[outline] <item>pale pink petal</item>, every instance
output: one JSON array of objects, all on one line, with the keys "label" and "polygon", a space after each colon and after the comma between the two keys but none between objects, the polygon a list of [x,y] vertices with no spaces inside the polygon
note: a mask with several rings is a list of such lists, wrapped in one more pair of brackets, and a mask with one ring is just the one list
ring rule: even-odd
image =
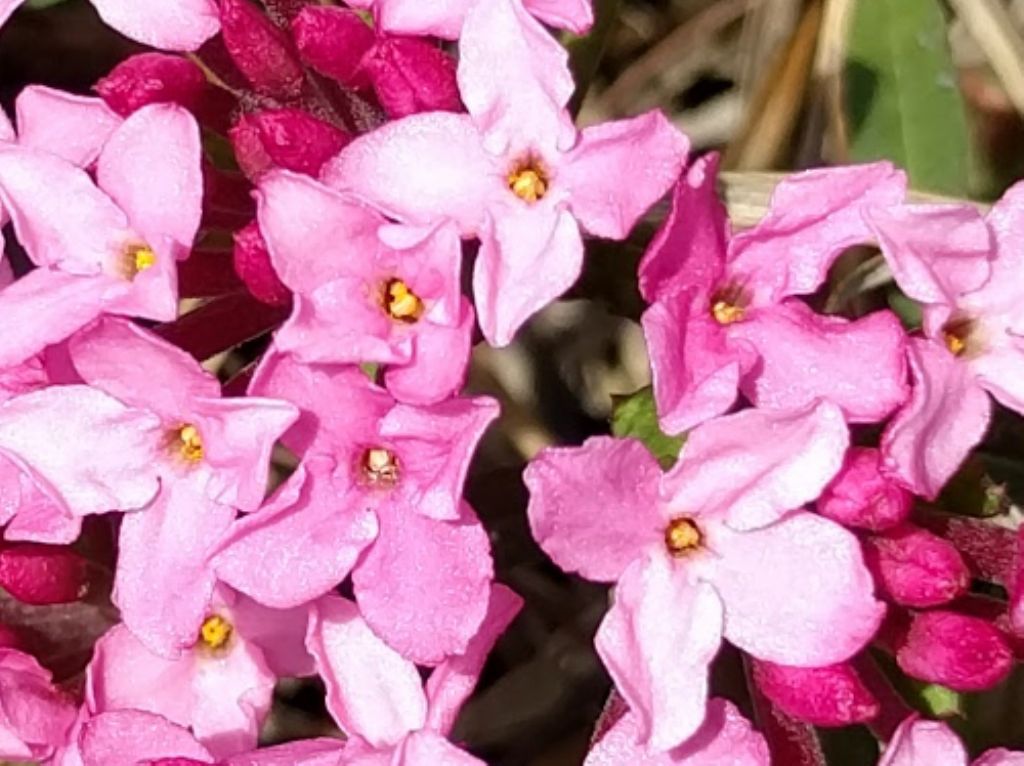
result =
[{"label": "pale pink petal", "polygon": [[524,602],[518,595],[501,584],[492,586],[486,615],[480,628],[463,654],[451,657],[435,668],[427,682],[428,715],[426,727],[447,736],[451,732],[462,704],[468,699],[476,685],[485,663],[495,643],[520,611]]},{"label": "pale pink petal", "polygon": [[400,401],[411,404],[426,405],[440,402],[456,394],[465,382],[471,351],[475,316],[467,301],[461,322],[454,326],[435,324],[424,322],[416,334],[412,361],[407,364],[390,366],[385,370],[384,380],[388,391]]},{"label": "pale pink petal", "polygon": [[592,5],[592,0],[524,0],[524,5],[528,11],[539,18],[547,24],[561,29],[565,29],[577,34],[585,34],[593,24],[594,16]]},{"label": "pale pink petal", "polygon": [[763,738],[731,703],[723,699],[716,698],[708,701],[706,718],[698,731],[682,745],[667,752],[653,752],[640,744],[641,726],[637,715],[630,711],[622,715],[594,744],[587,756],[583,766],[694,766],[769,766],[770,758],[767,746]]},{"label": "pale pink petal", "polygon": [[879,422],[905,401],[909,393],[905,355],[905,333],[897,316],[889,311],[879,311],[854,321],[818,314],[801,301],[790,299],[776,306],[750,311],[744,320],[728,326],[729,337],[744,340],[759,351],[759,364],[741,381],[741,390],[755,406],[776,409],[802,407],[819,398],[837,403],[850,423]]},{"label": "pale pink petal", "polygon": [[906,175],[886,161],[871,164],[810,170],[790,176],[778,185],[772,195],[768,215],[755,227],[734,237],[729,245],[728,270],[733,277],[747,282],[757,303],[774,302],[788,296],[812,293],[820,286],[833,262],[846,248],[872,240],[871,232],[860,213],[867,206],[893,206],[902,202],[906,187]]},{"label": "pale pink petal", "polygon": [[[601,237],[623,239],[629,234],[637,220],[669,189],[679,176],[688,151],[688,140],[656,109],[631,119],[604,123],[583,130],[578,144],[566,154],[559,166],[556,183],[568,190],[570,209],[584,230]],[[636,157],[643,156],[643,162],[638,165]]]},{"label": "pale pink petal", "polygon": [[439,521],[422,516],[412,507],[390,505],[379,509],[380,535],[355,568],[352,578],[355,595],[363,616],[376,633],[403,656],[420,664],[437,664],[449,655],[464,653],[478,630],[486,613],[493,574],[493,566],[487,534],[468,505],[464,505],[460,521]]},{"label": "pale pink petal", "polygon": [[479,132],[468,116],[434,111],[393,121],[355,140],[323,168],[320,176],[330,187],[353,193],[390,216],[402,221],[430,225],[443,218],[454,219],[463,235],[474,235],[481,227],[487,202],[509,195],[505,169],[484,151]]},{"label": "pale pink petal", "polygon": [[[84,274],[98,273],[114,251],[122,247],[129,224],[124,212],[104,193],[98,189],[84,171],[54,155],[31,149],[0,145],[0,201],[11,217],[18,240],[38,266],[59,265],[66,271]],[[61,210],[60,216],[53,216],[53,210]]]},{"label": "pale pink petal", "polygon": [[791,511],[817,498],[842,465],[849,438],[842,414],[836,406],[826,402],[820,402],[799,410],[774,411],[750,409],[706,423],[690,433],[681,460],[662,480],[662,492],[672,506],[690,514],[720,514],[733,529],[746,529],[772,523]]},{"label": "pale pink petal", "polygon": [[0,367],[13,366],[41,352],[49,345],[61,342],[97,317],[111,297],[124,295],[128,283],[100,274],[86,276],[71,274],[47,267],[41,267],[31,271],[10,285],[0,288],[0,313],[6,326],[19,328],[17,332],[7,332],[0,336]]},{"label": "pale pink petal", "polygon": [[642,295],[650,303],[667,293],[692,288],[704,299],[719,285],[724,267],[729,225],[724,207],[718,197],[716,185],[720,155],[711,153],[698,157],[677,182],[672,194],[670,211],[644,255],[639,267],[639,288]]},{"label": "pale pink petal", "polygon": [[[172,257],[179,260],[187,256],[199,226],[202,209],[203,182],[200,166],[202,151],[199,129],[194,117],[182,107],[171,104],[155,104],[141,108],[126,119],[105,144],[97,165],[98,185],[117,202],[127,215],[134,229],[153,246],[163,237],[171,239],[175,246]],[[144,13],[146,9],[138,9],[135,13]]]},{"label": "pale pink petal", "polygon": [[915,715],[905,720],[897,730],[885,749],[878,766],[968,766],[968,757],[966,751],[955,733],[945,723],[920,719]]},{"label": "pale pink petal", "polygon": [[[83,515],[141,508],[151,501],[159,487],[154,457],[162,435],[158,419],[149,412],[129,408],[96,389],[77,385],[52,387],[10,399],[0,406],[0,452],[28,472],[50,498],[61,503],[72,514]],[[116,449],[99,449],[103,445],[116,445]],[[54,439],[61,444],[61,449],[53,449]]]},{"label": "pale pink petal", "polygon": [[[228,608],[230,622],[247,643],[258,648],[270,673],[279,677],[296,677],[315,675],[314,662],[305,645],[305,638],[309,616],[308,603],[294,609],[274,609],[266,607],[251,599],[233,594],[237,596]],[[221,586],[215,596],[215,600],[229,590]]]},{"label": "pale pink petal", "polygon": [[874,598],[874,582],[862,558],[860,546],[854,535],[833,522],[813,514],[797,512],[765,528],[737,533],[722,525],[707,531],[709,554],[700,564],[703,575],[713,583],[725,606],[725,638],[757,658],[785,665],[815,667],[844,661],[861,649],[874,636],[886,607]]},{"label": "pale pink petal", "polygon": [[[82,518],[71,514],[37,488],[28,477],[19,471],[20,503],[15,509],[16,513],[4,529],[3,538],[9,541],[28,541],[51,544],[70,544],[79,538],[82,526]],[[4,508],[7,502],[6,488],[0,487],[0,508]],[[6,461],[1,461],[8,465],[12,465]],[[0,477],[0,484],[5,480]]]},{"label": "pale pink petal", "polygon": [[308,458],[262,509],[236,522],[220,544],[212,560],[213,567],[220,579],[267,606],[282,608],[298,606],[330,591],[348,575],[362,550],[377,537],[378,525],[373,511],[345,497],[345,487],[332,483],[330,473],[335,462],[327,457]]},{"label": "pale pink petal", "polygon": [[393,762],[394,766],[422,766],[426,764],[433,766],[486,766],[485,762],[473,756],[449,742],[441,736],[431,731],[418,731],[405,738],[399,748],[397,757]]},{"label": "pale pink petal", "polygon": [[122,521],[119,542],[119,553],[112,600],[120,610],[123,621],[151,651],[170,657],[195,641],[214,587],[215,579],[209,558],[213,548],[228,529],[235,515],[234,508],[209,501],[195,481],[184,479],[165,483],[156,501],[143,512],[127,515]]},{"label": "pale pink petal", "polygon": [[568,212],[540,202],[535,208],[514,200],[499,211],[492,211],[493,216],[481,237],[481,244],[473,275],[473,289],[481,330],[490,344],[496,346],[508,345],[519,328],[534,314],[560,296],[575,283],[582,269],[584,252],[580,231],[574,218]]},{"label": "pale pink petal", "polygon": [[4,25],[14,11],[21,5],[24,0],[0,0],[0,28]]},{"label": "pale pink petal", "polygon": [[1001,748],[986,751],[977,760],[973,761],[972,766],[1024,766],[1024,753],[1020,752],[1014,752]]},{"label": "pale pink petal", "polygon": [[79,740],[83,766],[135,766],[139,763],[164,758],[192,759],[200,763],[213,763],[213,757],[193,736],[184,726],[175,724],[158,714],[136,710],[119,710],[99,714],[84,723]]},{"label": "pale pink petal", "polygon": [[[156,257],[154,265],[140,272],[131,280],[121,279],[124,286],[116,296],[106,300],[105,310],[112,313],[160,322],[171,322],[178,317],[178,273],[175,252],[180,250],[179,246],[168,237],[161,236],[147,243]],[[140,240],[136,235],[128,239],[129,245],[121,242],[120,249],[140,244]],[[122,259],[127,256],[123,252],[113,258]],[[108,271],[116,268],[108,264]]]},{"label": "pale pink petal", "polygon": [[90,0],[96,8],[104,22],[131,39],[160,49],[194,51],[205,41],[217,33],[220,27],[217,7],[213,0],[176,0],[172,4],[162,0]]},{"label": "pale pink petal", "polygon": [[1024,413],[1024,338],[1007,336],[992,343],[978,356],[969,360],[970,369],[977,375],[979,384],[997,399],[1003,405],[1020,413]]},{"label": "pale pink petal", "polygon": [[354,7],[365,8],[374,7],[378,21],[382,29],[394,33],[412,35],[431,35],[451,40],[458,39],[465,17],[474,0],[433,0],[427,4],[419,0],[356,0],[348,4]]},{"label": "pale pink petal", "polygon": [[355,604],[339,597],[329,596],[316,601],[312,609],[307,644],[317,663],[318,669],[327,686],[327,706],[332,716],[347,734],[358,736],[376,747],[395,745],[411,732],[420,729],[425,722],[427,703],[416,667],[377,638],[360,616]]},{"label": "pale pink petal", "polygon": [[225,762],[229,766],[338,766],[346,748],[345,741],[322,737],[320,738],[299,740],[229,757]]},{"label": "pale pink petal", "polygon": [[940,344],[921,339],[911,339],[908,343],[908,358],[912,369],[913,385],[910,399],[890,422],[883,435],[881,447],[888,468],[916,493],[933,500],[972,449],[982,438],[988,426],[991,413],[991,404],[987,394],[974,378],[967,366]]},{"label": "pale pink petal", "polygon": [[123,625],[117,625],[98,640],[86,677],[86,701],[93,714],[116,710],[133,709],[158,714],[179,726],[188,726],[192,724],[193,697],[192,684],[196,659],[190,651],[174,661],[152,653]]},{"label": "pale pink petal", "polygon": [[204,650],[197,645],[192,693],[194,700],[191,725],[197,738],[214,756],[221,758],[256,747],[260,729],[269,712],[272,700],[275,677],[268,669],[260,649],[242,635],[234,635],[225,648],[204,656]]},{"label": "pale pink petal", "polygon": [[50,672],[39,665],[32,656],[12,648],[2,648],[0,652],[0,758],[21,761],[45,760],[67,741],[76,716],[74,704],[52,682]]},{"label": "pale pink petal", "polygon": [[993,247],[992,235],[979,211],[972,205],[906,205],[881,208],[871,207],[863,213],[901,290],[916,301],[933,304],[955,304],[958,295],[978,287],[988,278]]},{"label": "pale pink petal", "polygon": [[1021,330],[1024,323],[1024,310],[1021,299],[1021,287],[1018,277],[1024,264],[1018,243],[1024,228],[1024,186],[1018,183],[1011,187],[992,208],[986,218],[994,239],[995,257],[991,262],[991,275],[988,281],[977,290],[963,297],[962,307],[971,312],[987,316],[1004,315],[1012,327]]},{"label": "pale pink petal", "polygon": [[650,356],[654,394],[661,428],[672,434],[684,432],[731,409],[737,398],[740,376],[756,362],[756,351],[741,341],[732,341],[707,310],[707,296],[693,289],[676,294],[663,295],[643,315],[641,320]]},{"label": "pale pink petal", "polygon": [[533,537],[561,569],[597,581],[612,582],[619,578],[630,564],[641,556],[645,547],[661,540],[665,523],[657,491],[661,470],[656,460],[638,440],[592,437],[580,447],[546,448],[535,457],[524,471],[524,480],[530,492],[527,513]]},{"label": "pale pink petal", "polygon": [[625,571],[616,588],[614,603],[598,629],[595,642],[598,653],[618,689],[637,717],[640,740],[654,750],[663,751],[677,747],[697,732],[705,718],[708,688],[708,668],[720,646],[723,615],[721,602],[710,585],[691,581],[667,556],[653,552],[650,557],[640,558]]},{"label": "pale pink petal", "polygon": [[537,20],[530,16],[519,0],[490,0],[475,3],[466,15],[459,46],[458,84],[462,99],[484,137],[484,145],[494,154],[538,152],[546,156],[571,147],[578,136],[571,117],[565,108],[576,87],[568,67],[568,53]]},{"label": "pale pink petal", "polygon": [[[219,397],[220,386],[216,378],[202,369],[190,355],[129,320],[106,316],[72,337],[67,346],[71,362],[83,381],[130,405],[148,409],[169,420],[182,417],[190,411],[193,399],[203,397]],[[152,381],[174,381],[174,385],[154,386]]]},{"label": "pale pink petal", "polygon": [[100,98],[81,96],[41,86],[34,85],[25,88],[16,99],[15,105],[18,130],[18,143],[22,146],[42,150],[56,155],[79,167],[86,168],[96,160],[105,142],[122,121]]}]

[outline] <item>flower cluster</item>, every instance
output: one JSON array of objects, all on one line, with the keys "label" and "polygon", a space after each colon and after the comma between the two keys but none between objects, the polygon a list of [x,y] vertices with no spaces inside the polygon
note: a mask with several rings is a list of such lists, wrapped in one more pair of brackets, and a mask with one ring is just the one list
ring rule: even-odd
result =
[{"label": "flower cluster", "polygon": [[[754,705],[802,726],[871,723],[888,743],[887,766],[967,764],[965,749],[946,727],[911,717],[868,651],[886,651],[905,675],[961,691],[986,690],[1007,677],[1024,637],[1024,572],[1012,554],[1015,534],[920,507],[935,498],[986,433],[994,400],[1023,414],[1022,186],[1011,190],[985,217],[970,205],[908,205],[904,173],[885,163],[807,171],[781,182],[761,223],[734,233],[716,193],[717,157],[687,160],[688,141],[658,112],[578,130],[568,106],[576,85],[554,29],[582,33],[594,22],[589,0],[350,0],[346,6],[296,0],[92,0],[106,24],[159,50],[125,59],[86,98],[32,85],[18,96],[13,123],[0,114],[0,221],[17,241],[0,253],[0,586],[24,605],[55,605],[89,598],[94,573],[76,542],[99,515],[118,533],[111,599],[119,615],[94,645],[81,685],[56,683],[16,626],[0,626],[0,757],[69,766],[225,764],[456,766],[481,762],[448,738],[493,646],[523,603],[495,578],[489,536],[462,494],[471,458],[499,409],[494,399],[462,393],[475,335],[503,347],[529,318],[568,290],[583,269],[585,236],[625,241],[648,210],[671,190],[671,209],[638,268],[659,425],[686,443],[675,465],[662,466],[640,441],[605,437],[542,451],[525,470],[530,528],[541,547],[563,570],[615,587],[594,644],[616,688],[587,764],[786,764],[762,715],[753,726],[736,701],[710,695],[709,671],[726,640],[744,654]],[[853,318],[823,311],[821,293],[835,262],[851,246],[878,244],[899,289],[925,307],[920,332],[886,309]],[[345,735],[258,748],[277,679],[319,676],[329,713]],[[259,337],[255,363],[219,381],[200,362]],[[1005,587],[1010,605],[969,593],[974,578]],[[1024,756],[992,750],[976,766],[1019,764]],[[0,25],[21,3],[0,0]]]}]

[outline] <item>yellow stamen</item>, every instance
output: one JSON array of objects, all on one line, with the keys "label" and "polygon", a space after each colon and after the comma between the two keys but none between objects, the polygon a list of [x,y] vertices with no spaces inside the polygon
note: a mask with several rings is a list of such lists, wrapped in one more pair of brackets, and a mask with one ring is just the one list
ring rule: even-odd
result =
[{"label": "yellow stamen", "polygon": [[953,355],[958,356],[962,354],[965,350],[967,345],[964,339],[950,332],[944,332],[943,336],[947,347]]},{"label": "yellow stamen", "polygon": [[387,282],[384,287],[383,305],[389,316],[397,321],[405,323],[415,323],[422,315],[424,308],[423,302],[409,287],[402,279],[392,279]]},{"label": "yellow stamen", "polygon": [[543,198],[547,192],[549,181],[546,173],[537,159],[529,158],[521,162],[517,163],[509,173],[507,179],[509,189],[518,197],[528,203],[534,203]]},{"label": "yellow stamen", "polygon": [[187,461],[193,463],[201,461],[204,456],[203,442],[200,434],[196,426],[189,424],[185,424],[177,431],[178,445],[178,449],[181,456]]},{"label": "yellow stamen", "polygon": [[140,247],[134,251],[134,262],[136,272],[141,272],[155,265],[156,261],[156,255],[154,251],[147,247]]},{"label": "yellow stamen", "polygon": [[682,557],[700,548],[703,537],[699,528],[690,518],[680,517],[671,521],[665,531],[665,545],[671,555],[675,557]]},{"label": "yellow stamen", "polygon": [[148,245],[135,243],[127,246],[123,251],[119,268],[123,277],[131,281],[140,273],[154,266],[157,261],[157,256],[154,250]]},{"label": "yellow stamen", "polygon": [[203,623],[200,630],[199,640],[210,650],[218,650],[224,647],[231,638],[233,631],[233,626],[224,618],[218,615],[210,615]]},{"label": "yellow stamen", "polygon": [[942,338],[948,350],[955,356],[961,356],[977,349],[979,339],[975,333],[976,327],[975,323],[971,318],[963,316],[957,316],[946,323],[942,328]]},{"label": "yellow stamen", "polygon": [[380,447],[368,448],[363,454],[360,463],[363,475],[370,484],[380,486],[394,486],[398,481],[400,473],[400,465],[397,456],[390,450]]},{"label": "yellow stamen", "polygon": [[711,312],[715,320],[719,323],[725,325],[731,324],[743,320],[745,315],[745,310],[743,307],[731,304],[723,300],[719,300],[714,303],[712,307]]}]

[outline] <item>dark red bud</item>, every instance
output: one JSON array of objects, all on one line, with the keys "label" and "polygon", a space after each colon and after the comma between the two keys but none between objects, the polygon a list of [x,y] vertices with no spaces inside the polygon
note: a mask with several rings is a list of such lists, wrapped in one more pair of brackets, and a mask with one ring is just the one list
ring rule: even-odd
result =
[{"label": "dark red bud", "polygon": [[761,661],[754,661],[753,678],[767,698],[788,715],[816,726],[845,726],[874,719],[879,710],[878,703],[864,685],[851,665],[844,663],[818,668],[800,668],[783,666]]},{"label": "dark red bud", "polygon": [[403,37],[387,37],[382,39],[364,60],[363,68],[370,80],[380,103],[391,118],[398,118],[426,111],[462,111],[462,105],[456,78],[456,65],[454,59],[435,45],[420,39]]},{"label": "dark red bud", "polygon": [[292,34],[302,60],[315,70],[344,84],[357,88],[367,86],[368,81],[360,70],[363,59],[376,43],[376,33],[353,11],[335,7],[309,7],[302,10],[292,23]]},{"label": "dark red bud", "polygon": [[268,249],[256,221],[234,234],[234,263],[236,272],[256,299],[266,304],[274,306],[285,306],[291,299],[291,293],[278,277],[272,266]]},{"label": "dark red bud", "polygon": [[194,112],[198,110],[207,86],[205,75],[195,63],[178,55],[151,52],[132,56],[120,63],[105,77],[96,84],[95,89],[111,109],[122,116],[127,116],[144,106],[156,103],[174,103]]},{"label": "dark red bud", "polygon": [[867,537],[863,542],[865,561],[872,572],[883,594],[896,603],[907,606],[922,608],[945,604],[964,594],[970,585],[970,574],[961,556],[952,544],[923,529],[908,524],[884,534]]},{"label": "dark red bud", "polygon": [[353,139],[349,134],[298,109],[285,108],[262,111],[242,116],[229,133],[237,160],[244,173],[254,181],[263,173],[276,167],[316,176],[323,165]]},{"label": "dark red bud", "polygon": [[29,605],[48,605],[74,602],[82,599],[88,593],[88,563],[84,558],[69,548],[28,543],[18,543],[0,550],[0,585],[16,599]]},{"label": "dark red bud", "polygon": [[1012,668],[1013,654],[1000,631],[987,621],[947,611],[934,611],[915,614],[896,654],[897,662],[902,670],[910,676],[931,683],[937,683],[959,692],[979,691],[991,688],[1006,678]]},{"label": "dark red bud", "polygon": [[283,99],[295,99],[301,94],[304,78],[304,72],[289,37],[249,0],[220,0],[220,12],[223,42],[236,66],[257,91],[265,95]]}]

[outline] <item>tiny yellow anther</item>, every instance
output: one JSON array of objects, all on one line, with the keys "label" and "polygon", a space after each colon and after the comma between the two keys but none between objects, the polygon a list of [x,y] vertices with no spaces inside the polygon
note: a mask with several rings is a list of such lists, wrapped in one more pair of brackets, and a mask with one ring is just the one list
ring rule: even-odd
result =
[{"label": "tiny yellow anther", "polygon": [[399,481],[400,465],[397,457],[391,450],[381,447],[375,447],[365,450],[360,461],[360,465],[364,477],[371,485],[386,486],[393,486]]},{"label": "tiny yellow anther", "polygon": [[675,557],[680,557],[692,552],[701,546],[703,537],[699,528],[690,518],[680,517],[671,521],[665,531],[665,545],[671,555]]},{"label": "tiny yellow anther", "polygon": [[944,332],[943,335],[945,343],[950,352],[955,356],[959,356],[966,350],[967,344],[965,339],[951,332]]},{"label": "tiny yellow anther", "polygon": [[210,615],[203,623],[201,627],[199,639],[209,650],[218,650],[224,647],[231,638],[233,631],[233,626],[224,618],[218,615]]},{"label": "tiny yellow anther", "polygon": [[202,438],[196,426],[189,424],[185,424],[178,431],[179,451],[182,457],[189,462],[195,463],[201,461],[204,455],[204,450]]},{"label": "tiny yellow anther", "polygon": [[134,251],[134,263],[136,272],[141,272],[155,265],[156,261],[156,255],[154,251],[147,247],[140,247]]},{"label": "tiny yellow anther", "polygon": [[422,315],[424,308],[423,302],[409,287],[402,279],[392,279],[385,283],[383,301],[385,310],[391,318],[404,323],[415,323]]},{"label": "tiny yellow anther", "polygon": [[538,168],[528,167],[510,173],[508,180],[509,187],[516,196],[529,203],[533,203],[543,198],[547,191],[547,182]]},{"label": "tiny yellow anther", "polygon": [[731,324],[743,320],[745,315],[745,310],[743,307],[731,304],[723,300],[719,300],[714,303],[711,310],[712,315],[717,322],[724,325]]}]

